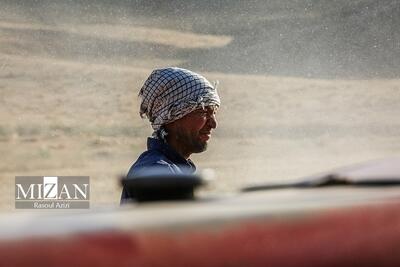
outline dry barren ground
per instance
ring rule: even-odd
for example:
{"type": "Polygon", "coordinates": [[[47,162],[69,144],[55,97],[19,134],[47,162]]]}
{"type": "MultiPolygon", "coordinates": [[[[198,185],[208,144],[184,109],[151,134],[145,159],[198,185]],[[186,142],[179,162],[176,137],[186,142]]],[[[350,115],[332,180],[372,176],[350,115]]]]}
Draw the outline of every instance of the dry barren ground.
{"type": "MultiPolygon", "coordinates": [[[[120,190],[117,177],[126,173],[131,164],[145,148],[145,138],[152,133],[147,122],[139,118],[137,92],[154,67],[184,65],[186,57],[165,57],[163,53],[171,54],[176,49],[215,49],[227,46],[235,40],[233,35],[202,34],[189,30],[167,29],[153,25],[86,23],[65,23],[57,25],[27,20],[22,17],[12,18],[5,16],[0,21],[0,185],[0,210],[14,210],[14,176],[19,175],[89,175],[91,180],[92,207],[115,205],[119,202],[120,190]]],[[[200,169],[213,168],[216,174],[214,184],[207,190],[214,193],[233,191],[247,183],[295,178],[346,164],[399,154],[400,148],[400,79],[375,78],[351,80],[339,79],[311,79],[260,74],[227,73],[204,69],[199,71],[211,80],[219,80],[219,90],[223,103],[219,113],[219,127],[215,132],[207,152],[192,157],[200,169]]]]}

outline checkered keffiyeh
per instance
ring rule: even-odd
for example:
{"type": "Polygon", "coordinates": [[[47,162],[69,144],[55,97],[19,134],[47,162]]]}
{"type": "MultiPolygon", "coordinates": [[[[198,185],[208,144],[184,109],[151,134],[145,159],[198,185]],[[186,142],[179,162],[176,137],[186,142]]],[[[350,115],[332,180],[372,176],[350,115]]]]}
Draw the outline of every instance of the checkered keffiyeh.
{"type": "Polygon", "coordinates": [[[220,106],[220,99],[216,90],[207,79],[200,75],[189,70],[173,67],[170,68],[156,69],[151,74],[144,84],[139,93],[139,97],[141,98],[140,113],[142,117],[146,116],[149,120],[155,132],[164,125],[179,119],[198,108],[213,105],[220,106]]]}

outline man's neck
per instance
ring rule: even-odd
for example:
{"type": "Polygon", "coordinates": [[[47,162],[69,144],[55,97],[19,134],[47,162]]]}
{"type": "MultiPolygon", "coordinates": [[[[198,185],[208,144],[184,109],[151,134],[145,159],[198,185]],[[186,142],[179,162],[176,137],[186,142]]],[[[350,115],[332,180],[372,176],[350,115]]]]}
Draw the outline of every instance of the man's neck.
{"type": "Polygon", "coordinates": [[[180,143],[178,143],[176,139],[172,139],[167,137],[167,144],[171,147],[180,155],[187,160],[190,156],[191,154],[192,153],[188,151],[181,146],[180,143]]]}

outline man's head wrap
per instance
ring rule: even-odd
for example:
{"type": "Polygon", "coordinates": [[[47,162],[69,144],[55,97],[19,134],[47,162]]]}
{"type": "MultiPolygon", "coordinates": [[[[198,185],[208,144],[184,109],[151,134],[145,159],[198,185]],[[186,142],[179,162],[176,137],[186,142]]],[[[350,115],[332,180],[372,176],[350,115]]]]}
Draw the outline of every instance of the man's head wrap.
{"type": "Polygon", "coordinates": [[[139,93],[139,97],[141,98],[140,113],[142,117],[146,116],[151,123],[153,129],[157,132],[164,125],[179,119],[196,109],[203,107],[215,105],[220,106],[220,99],[216,90],[207,79],[200,75],[188,70],[174,67],[170,68],[157,69],[153,71],[144,84],[139,93]]]}

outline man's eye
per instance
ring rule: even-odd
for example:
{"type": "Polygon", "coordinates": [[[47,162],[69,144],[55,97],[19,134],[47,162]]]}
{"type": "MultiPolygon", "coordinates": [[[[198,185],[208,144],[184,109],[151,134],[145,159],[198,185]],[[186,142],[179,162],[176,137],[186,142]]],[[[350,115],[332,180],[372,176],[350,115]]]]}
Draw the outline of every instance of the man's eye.
{"type": "Polygon", "coordinates": [[[197,115],[195,116],[202,117],[206,117],[207,116],[207,112],[201,111],[199,111],[195,113],[197,115]]]}

